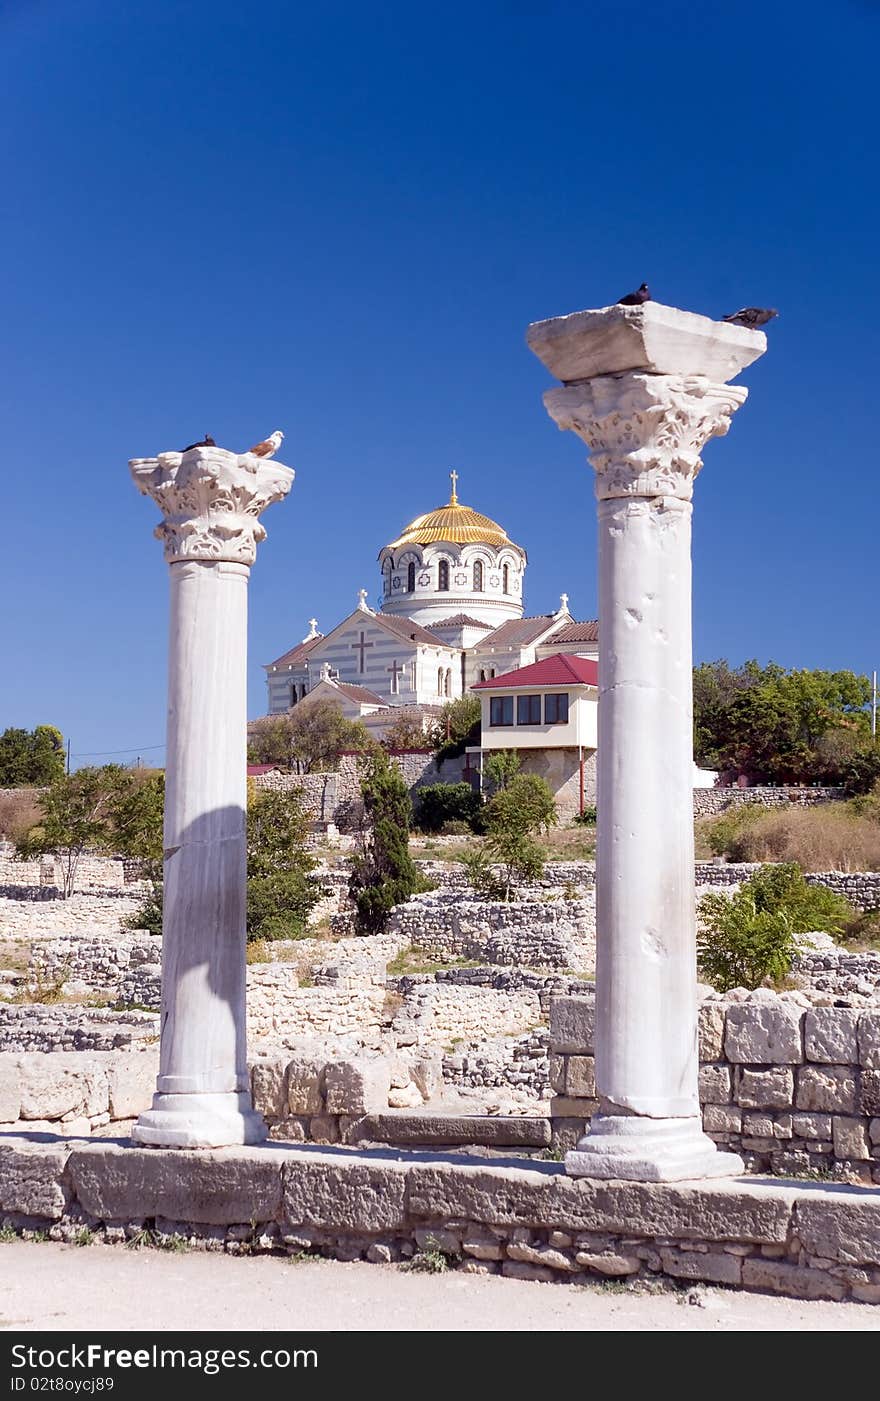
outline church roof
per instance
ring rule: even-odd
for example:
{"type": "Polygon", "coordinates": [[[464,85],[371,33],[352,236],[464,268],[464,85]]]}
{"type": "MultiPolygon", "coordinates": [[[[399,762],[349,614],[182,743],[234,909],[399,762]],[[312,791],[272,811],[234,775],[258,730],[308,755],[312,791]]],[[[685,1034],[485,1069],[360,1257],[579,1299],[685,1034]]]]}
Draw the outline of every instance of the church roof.
{"type": "Polygon", "coordinates": [[[357,684],[333,680],[332,685],[354,703],[387,706],[387,701],[375,692],[357,684]]]}
{"type": "Polygon", "coordinates": [[[508,620],[476,644],[476,651],[485,647],[506,646],[512,647],[527,646],[549,630],[556,617],[555,613],[536,617],[526,617],[508,620]]]}
{"type": "Polygon", "coordinates": [[[557,653],[542,661],[534,663],[488,680],[476,683],[471,689],[505,689],[536,686],[562,686],[574,684],[596,687],[598,683],[598,666],[595,660],[564,653],[557,653]]]}
{"type": "Polygon", "coordinates": [[[304,661],[308,654],[323,638],[315,637],[301,642],[273,662],[269,664],[269,668],[277,668],[283,666],[295,666],[304,661]]]}
{"type": "Polygon", "coordinates": [[[580,622],[571,622],[554,634],[551,640],[554,645],[558,642],[570,644],[597,642],[599,634],[599,624],[597,619],[580,622]]]}
{"type": "Polygon", "coordinates": [[[449,501],[446,505],[416,518],[407,525],[399,537],[390,544],[387,548],[398,548],[410,544],[428,544],[446,541],[459,544],[472,543],[486,543],[498,546],[509,544],[518,549],[510,539],[503,527],[490,518],[459,502],[456,491],[457,473],[451,473],[453,485],[449,501]]]}
{"type": "Polygon", "coordinates": [[[446,644],[433,633],[411,619],[381,612],[369,614],[376,621],[405,640],[426,643],[436,646],[446,644]]]}
{"type": "Polygon", "coordinates": [[[444,619],[432,622],[432,628],[455,627],[465,626],[478,627],[486,631],[493,630],[494,625],[460,612],[444,619]]]}

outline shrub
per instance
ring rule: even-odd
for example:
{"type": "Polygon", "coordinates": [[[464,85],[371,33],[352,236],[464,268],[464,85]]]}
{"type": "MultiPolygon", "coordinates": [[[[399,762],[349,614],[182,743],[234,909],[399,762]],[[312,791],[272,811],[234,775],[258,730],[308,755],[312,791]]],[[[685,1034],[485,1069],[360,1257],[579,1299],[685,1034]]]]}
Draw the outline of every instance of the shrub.
{"type": "Polygon", "coordinates": [[[247,886],[247,940],[299,939],[305,936],[308,917],[316,902],[318,892],[305,873],[297,870],[288,870],[249,879],[247,886]]]}
{"type": "Polygon", "coordinates": [[[699,972],[721,993],[736,987],[757,988],[765,979],[778,980],[789,971],[796,947],[795,934],[821,930],[838,936],[851,921],[854,913],[848,902],[825,887],[807,885],[798,865],[792,863],[763,868],[741,886],[735,896],[713,893],[705,894],[700,901],[697,952],[699,972]]]}
{"type": "Polygon", "coordinates": [[[595,805],[586,805],[581,813],[576,814],[572,820],[576,824],[594,826],[597,822],[597,809],[595,805]]]}
{"type": "Polygon", "coordinates": [[[356,906],[358,923],[361,929],[369,933],[382,932],[393,907],[413,894],[429,889],[430,885],[422,876],[409,854],[408,841],[412,815],[412,803],[402,775],[385,750],[377,747],[366,757],[360,789],[364,806],[364,825],[360,834],[360,852],[354,857],[349,889],[356,906]]]}
{"type": "Polygon", "coordinates": [[[478,893],[506,900],[511,899],[514,882],[537,881],[543,872],[545,854],[534,838],[536,834],[551,827],[556,821],[555,801],[546,781],[536,775],[520,773],[494,795],[484,809],[487,835],[484,852],[466,862],[472,884],[478,893]],[[501,873],[498,877],[489,870],[492,862],[500,865],[501,873]]]}
{"type": "Polygon", "coordinates": [[[475,792],[467,782],[453,783],[440,783],[420,788],[417,793],[416,824],[422,832],[435,833],[441,832],[449,822],[464,824],[464,831],[478,831],[482,825],[480,820],[482,804],[479,793],[475,792]]]}
{"type": "Polygon", "coordinates": [[[468,745],[478,743],[481,719],[481,701],[475,696],[462,696],[444,705],[433,727],[430,738],[434,748],[437,764],[439,769],[445,760],[462,756],[468,745]]]}
{"type": "Polygon", "coordinates": [[[300,791],[280,792],[250,789],[247,823],[247,940],[297,939],[304,936],[309,915],[320,897],[320,888],[309,878],[316,862],[305,848],[309,825],[300,791]]]}
{"type": "Polygon", "coordinates": [[[492,789],[499,789],[507,787],[511,780],[521,771],[521,760],[519,754],[514,750],[496,750],[484,759],[483,770],[484,779],[492,789]]]}

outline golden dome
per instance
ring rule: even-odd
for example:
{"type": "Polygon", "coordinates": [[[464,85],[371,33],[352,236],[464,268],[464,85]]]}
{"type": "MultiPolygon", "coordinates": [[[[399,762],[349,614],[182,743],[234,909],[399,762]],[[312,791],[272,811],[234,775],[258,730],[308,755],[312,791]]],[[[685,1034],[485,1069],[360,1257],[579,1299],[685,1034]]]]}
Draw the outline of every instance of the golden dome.
{"type": "Polygon", "coordinates": [[[387,548],[395,549],[410,544],[424,545],[438,542],[471,543],[486,543],[498,546],[512,543],[504,529],[495,521],[471,508],[459,503],[455,487],[458,473],[452,473],[453,487],[448,504],[414,519],[387,548]]]}

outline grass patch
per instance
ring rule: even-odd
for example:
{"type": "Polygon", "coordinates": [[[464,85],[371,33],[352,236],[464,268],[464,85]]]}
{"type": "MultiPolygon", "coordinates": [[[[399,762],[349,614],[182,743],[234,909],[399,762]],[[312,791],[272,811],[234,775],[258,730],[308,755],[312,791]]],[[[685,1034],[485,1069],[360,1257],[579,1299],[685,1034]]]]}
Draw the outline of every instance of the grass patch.
{"type": "Polygon", "coordinates": [[[476,960],[454,959],[437,960],[428,958],[412,947],[410,947],[399,952],[387,965],[387,974],[393,977],[411,974],[432,974],[452,967],[478,967],[482,965],[476,960]]]}
{"type": "Polygon", "coordinates": [[[700,855],[719,856],[738,862],[796,862],[804,871],[880,871],[880,824],[875,811],[861,799],[848,802],[821,804],[809,808],[792,805],[769,810],[752,803],[730,809],[714,818],[703,820],[694,826],[700,855]]]}
{"type": "Polygon", "coordinates": [[[18,1234],[12,1227],[4,1226],[0,1228],[0,1243],[10,1243],[18,1238],[18,1234]]]}

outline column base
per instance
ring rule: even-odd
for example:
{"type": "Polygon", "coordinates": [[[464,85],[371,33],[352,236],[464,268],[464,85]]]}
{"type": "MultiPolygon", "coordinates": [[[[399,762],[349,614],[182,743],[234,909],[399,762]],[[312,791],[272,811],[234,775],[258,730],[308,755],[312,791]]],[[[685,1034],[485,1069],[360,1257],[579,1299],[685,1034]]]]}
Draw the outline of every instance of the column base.
{"type": "Polygon", "coordinates": [[[254,1111],[249,1093],[158,1094],[154,1095],[151,1109],[141,1114],[131,1131],[132,1141],[143,1145],[185,1148],[211,1148],[260,1143],[266,1140],[268,1131],[262,1115],[254,1111]]]}
{"type": "Polygon", "coordinates": [[[699,1117],[654,1119],[639,1115],[597,1116],[593,1118],[589,1131],[565,1157],[566,1172],[572,1176],[652,1182],[675,1181],[737,1175],[744,1172],[743,1160],[736,1154],[721,1151],[703,1131],[699,1117]]]}

